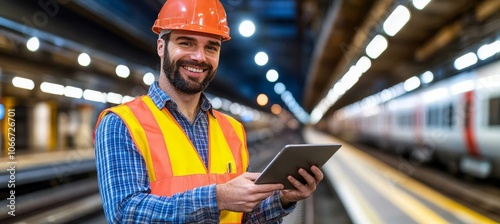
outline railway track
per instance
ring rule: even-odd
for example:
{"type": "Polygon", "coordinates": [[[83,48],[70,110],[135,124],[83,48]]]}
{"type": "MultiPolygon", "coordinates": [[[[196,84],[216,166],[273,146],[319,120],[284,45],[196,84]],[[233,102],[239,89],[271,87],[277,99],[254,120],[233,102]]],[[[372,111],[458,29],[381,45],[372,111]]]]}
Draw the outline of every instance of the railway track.
{"type": "Polygon", "coordinates": [[[15,216],[11,216],[7,212],[9,208],[3,206],[0,210],[0,223],[74,223],[87,217],[95,215],[102,212],[102,203],[98,191],[97,182],[95,178],[88,178],[65,184],[47,189],[43,189],[22,195],[18,196],[16,200],[16,208],[15,216]]]}

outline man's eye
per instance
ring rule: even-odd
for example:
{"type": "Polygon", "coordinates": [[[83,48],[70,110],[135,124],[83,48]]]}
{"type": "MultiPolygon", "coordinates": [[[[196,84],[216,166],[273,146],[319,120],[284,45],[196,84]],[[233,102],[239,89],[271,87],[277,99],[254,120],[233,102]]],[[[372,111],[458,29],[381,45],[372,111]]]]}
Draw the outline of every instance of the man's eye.
{"type": "Polygon", "coordinates": [[[188,42],[182,42],[180,43],[179,44],[179,45],[186,46],[192,46],[192,43],[188,42]]]}
{"type": "Polygon", "coordinates": [[[218,48],[213,46],[208,46],[207,49],[211,51],[218,51],[218,48]]]}

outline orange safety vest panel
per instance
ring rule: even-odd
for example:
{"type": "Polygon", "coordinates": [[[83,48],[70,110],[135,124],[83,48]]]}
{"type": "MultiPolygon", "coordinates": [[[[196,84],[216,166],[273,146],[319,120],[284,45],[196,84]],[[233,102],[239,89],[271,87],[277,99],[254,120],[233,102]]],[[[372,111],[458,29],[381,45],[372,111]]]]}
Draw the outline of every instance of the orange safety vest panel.
{"type": "MultiPolygon", "coordinates": [[[[159,110],[148,95],[146,95],[124,104],[104,110],[99,117],[97,123],[109,112],[117,114],[125,123],[136,146],[145,160],[151,187],[151,194],[163,196],[169,196],[206,185],[224,183],[240,175],[246,171],[249,161],[244,129],[241,123],[230,117],[213,109],[214,117],[208,114],[208,148],[209,164],[207,169],[194,146],[179,124],[166,108],[159,110]]],[[[222,210],[220,214],[220,223],[241,223],[243,213],[222,210]]]]}

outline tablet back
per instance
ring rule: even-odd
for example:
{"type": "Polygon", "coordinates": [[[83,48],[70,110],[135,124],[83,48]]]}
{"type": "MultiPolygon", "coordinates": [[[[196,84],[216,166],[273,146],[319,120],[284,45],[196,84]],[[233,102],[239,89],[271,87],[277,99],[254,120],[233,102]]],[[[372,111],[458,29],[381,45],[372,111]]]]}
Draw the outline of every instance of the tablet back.
{"type": "Polygon", "coordinates": [[[293,145],[286,145],[272,160],[263,171],[259,177],[255,180],[255,184],[282,183],[285,187],[285,189],[296,189],[288,180],[286,176],[291,175],[295,178],[305,184],[306,182],[303,177],[298,172],[299,168],[303,168],[311,174],[310,168],[313,164],[320,168],[326,163],[341,146],[338,144],[297,144],[293,145]]]}

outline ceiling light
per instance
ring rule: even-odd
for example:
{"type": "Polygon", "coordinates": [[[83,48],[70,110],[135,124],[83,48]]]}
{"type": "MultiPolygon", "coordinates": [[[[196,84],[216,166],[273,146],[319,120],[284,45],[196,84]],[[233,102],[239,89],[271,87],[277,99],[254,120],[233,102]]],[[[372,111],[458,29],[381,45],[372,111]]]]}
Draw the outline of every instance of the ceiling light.
{"type": "Polygon", "coordinates": [[[271,112],[276,115],[280,114],[282,112],[282,108],[281,106],[277,104],[273,104],[271,107],[271,112]]]}
{"type": "Polygon", "coordinates": [[[146,73],[143,77],[143,81],[145,84],[150,86],[151,85],[155,82],[155,76],[150,72],[146,73]]]}
{"type": "Polygon", "coordinates": [[[258,105],[263,106],[265,106],[268,102],[268,97],[264,94],[259,94],[257,98],[257,101],[258,105]]]}
{"type": "Polygon", "coordinates": [[[230,108],[230,112],[235,115],[239,115],[242,111],[242,108],[240,104],[234,102],[234,103],[231,104],[230,108]]]}
{"type": "Polygon", "coordinates": [[[418,77],[414,76],[408,79],[404,82],[404,90],[408,92],[413,90],[419,87],[420,85],[420,79],[418,77]]]}
{"type": "Polygon", "coordinates": [[[371,61],[368,57],[364,56],[357,61],[356,66],[362,73],[366,72],[371,66],[371,61]]]}
{"type": "Polygon", "coordinates": [[[91,63],[91,59],[89,55],[85,53],[81,53],[78,57],[78,63],[82,66],[86,67],[87,66],[91,63]]]}
{"type": "Polygon", "coordinates": [[[83,92],[83,98],[90,101],[101,102],[107,102],[107,98],[106,95],[101,92],[95,90],[87,89],[83,92]]]}
{"type": "Polygon", "coordinates": [[[420,77],[420,78],[422,82],[422,83],[426,84],[432,82],[434,77],[433,73],[431,71],[427,71],[423,73],[420,77]]]}
{"type": "Polygon", "coordinates": [[[500,41],[498,40],[494,42],[493,43],[484,45],[478,49],[478,50],[477,54],[479,59],[484,60],[494,55],[499,52],[500,52],[500,41]]]}
{"type": "Polygon", "coordinates": [[[12,84],[16,87],[24,89],[32,90],[33,89],[35,85],[34,82],[30,79],[19,77],[14,77],[12,80],[12,84]]]}
{"type": "Polygon", "coordinates": [[[83,95],[83,90],[80,88],[75,87],[71,86],[66,86],[64,91],[64,95],[67,97],[76,98],[78,99],[82,97],[83,95]]]}
{"type": "Polygon", "coordinates": [[[454,61],[454,65],[455,69],[460,70],[468,67],[477,63],[478,60],[476,54],[472,52],[470,52],[458,58],[454,61]]]}
{"type": "Polygon", "coordinates": [[[413,3],[414,7],[420,10],[421,10],[431,1],[429,0],[413,0],[413,3]]]}
{"type": "Polygon", "coordinates": [[[107,102],[115,104],[121,104],[122,100],[122,95],[117,93],[109,92],[106,97],[107,102]]]}
{"type": "Polygon", "coordinates": [[[47,93],[58,95],[63,95],[65,90],[65,87],[62,85],[57,84],[48,82],[42,82],[40,86],[41,91],[47,93]]]}
{"type": "Polygon", "coordinates": [[[254,60],[257,65],[262,66],[266,64],[267,64],[268,60],[269,59],[267,54],[264,52],[258,52],[255,56],[254,60]]]}
{"type": "Polygon", "coordinates": [[[130,75],[130,71],[128,67],[124,65],[118,65],[115,70],[116,73],[119,77],[126,78],[130,75]]]}
{"type": "Polygon", "coordinates": [[[277,80],[279,77],[279,75],[277,71],[273,69],[271,69],[266,73],[266,77],[269,82],[273,82],[277,81],[277,80]]]}
{"type": "Polygon", "coordinates": [[[38,38],[37,37],[33,37],[28,40],[26,45],[28,50],[32,51],[33,52],[37,51],[39,49],[40,43],[38,38]]]}
{"type": "Polygon", "coordinates": [[[286,88],[284,84],[280,82],[276,83],[274,86],[274,90],[277,94],[281,94],[285,92],[286,90],[286,88]]]}
{"type": "Polygon", "coordinates": [[[387,48],[388,44],[388,42],[386,38],[381,35],[378,35],[373,38],[373,40],[367,45],[366,50],[366,52],[369,57],[373,59],[375,59],[387,48]]]}
{"type": "Polygon", "coordinates": [[[255,31],[255,26],[253,22],[248,20],[245,20],[240,24],[239,29],[240,34],[245,37],[249,37],[253,35],[255,31]]]}
{"type": "Polygon", "coordinates": [[[383,24],[383,28],[386,33],[390,36],[393,36],[408,22],[410,18],[410,11],[404,6],[400,5],[396,7],[396,8],[389,16],[383,24]]]}
{"type": "Polygon", "coordinates": [[[220,109],[222,106],[222,100],[220,98],[216,97],[214,97],[211,101],[212,107],[215,109],[220,109]]]}

